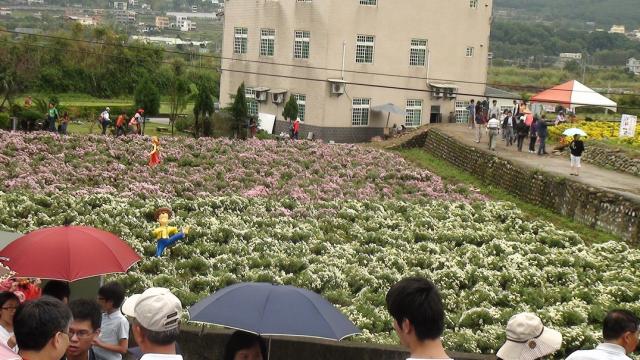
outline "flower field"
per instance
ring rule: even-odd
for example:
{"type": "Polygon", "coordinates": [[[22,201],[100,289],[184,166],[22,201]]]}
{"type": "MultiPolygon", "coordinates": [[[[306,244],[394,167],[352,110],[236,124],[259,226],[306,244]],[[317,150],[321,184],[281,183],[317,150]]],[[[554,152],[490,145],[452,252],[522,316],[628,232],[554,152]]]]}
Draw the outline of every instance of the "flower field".
{"type": "Polygon", "coordinates": [[[616,143],[631,145],[636,146],[640,149],[640,131],[636,131],[636,136],[632,138],[619,138],[620,122],[589,121],[591,122],[584,121],[577,123],[565,123],[558,126],[549,127],[549,132],[551,137],[557,139],[561,138],[564,131],[570,128],[576,127],[582,129],[589,135],[587,139],[590,140],[597,140],[608,139],[616,143]]]}
{"type": "Polygon", "coordinates": [[[574,233],[555,228],[552,224],[529,219],[511,203],[489,201],[473,191],[445,185],[436,175],[414,167],[392,154],[363,147],[301,142],[293,144],[276,142],[175,139],[164,143],[165,163],[153,171],[144,166],[147,143],[144,139],[110,139],[0,133],[0,229],[26,231],[70,221],[101,228],[118,234],[145,258],[126,275],[117,276],[131,293],[153,285],[170,287],[187,306],[218,289],[239,281],[262,281],[300,286],[322,293],[365,332],[357,341],[397,343],[384,303],[385,292],[396,281],[408,275],[424,275],[434,280],[441,290],[447,311],[445,343],[450,350],[494,353],[504,340],[504,327],[511,314],[527,310],[537,312],[547,325],[559,329],[564,337],[563,351],[592,346],[598,341],[601,320],[607,310],[618,306],[640,311],[640,251],[617,242],[590,245],[574,233]],[[176,214],[175,226],[192,225],[190,236],[161,258],[152,258],[156,246],[149,232],[155,225],[152,213],[160,206],[170,206],[176,214]]]}

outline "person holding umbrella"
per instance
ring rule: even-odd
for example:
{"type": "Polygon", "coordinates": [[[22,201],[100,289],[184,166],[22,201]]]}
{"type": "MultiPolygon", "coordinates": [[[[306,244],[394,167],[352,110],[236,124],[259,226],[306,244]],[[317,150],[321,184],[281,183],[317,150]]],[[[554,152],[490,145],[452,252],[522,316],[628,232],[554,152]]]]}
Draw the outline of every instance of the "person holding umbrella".
{"type": "Polygon", "coordinates": [[[267,360],[267,348],[264,340],[258,335],[239,330],[233,333],[226,345],[223,360],[267,360]]]}
{"type": "Polygon", "coordinates": [[[570,150],[571,171],[570,175],[579,176],[579,172],[581,167],[581,156],[585,149],[583,141],[580,140],[580,134],[575,134],[569,146],[570,150]]]}

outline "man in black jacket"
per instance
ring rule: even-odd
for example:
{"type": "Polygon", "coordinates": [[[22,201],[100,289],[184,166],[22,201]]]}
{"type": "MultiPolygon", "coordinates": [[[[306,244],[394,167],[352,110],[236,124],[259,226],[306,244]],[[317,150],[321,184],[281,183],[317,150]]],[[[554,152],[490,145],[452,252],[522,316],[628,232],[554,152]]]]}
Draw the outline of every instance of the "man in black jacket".
{"type": "Polygon", "coordinates": [[[581,156],[585,149],[583,141],[580,140],[580,135],[574,135],[574,139],[569,146],[571,154],[570,156],[571,160],[571,175],[575,176],[579,176],[579,172],[581,167],[581,156]]]}

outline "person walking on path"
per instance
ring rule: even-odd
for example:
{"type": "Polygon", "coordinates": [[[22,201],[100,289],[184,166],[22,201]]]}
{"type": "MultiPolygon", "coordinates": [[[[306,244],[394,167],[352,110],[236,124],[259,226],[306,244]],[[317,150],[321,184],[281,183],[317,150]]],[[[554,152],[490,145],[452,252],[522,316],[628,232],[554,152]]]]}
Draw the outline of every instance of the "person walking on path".
{"type": "Polygon", "coordinates": [[[489,148],[492,152],[496,150],[496,144],[499,132],[500,121],[494,116],[488,121],[487,126],[489,133],[489,148]]]}
{"type": "Polygon", "coordinates": [[[546,139],[548,135],[548,124],[547,126],[545,115],[543,115],[541,120],[538,123],[536,128],[537,132],[537,136],[539,137],[540,143],[537,154],[540,156],[545,155],[547,154],[545,144],[546,146],[546,139]]]}
{"type": "Polygon", "coordinates": [[[483,108],[479,101],[477,106],[476,104],[475,125],[475,140],[476,144],[481,142],[482,134],[482,125],[484,124],[483,117],[483,108]]]}
{"type": "Polygon", "coordinates": [[[514,130],[516,123],[516,118],[509,113],[506,118],[506,136],[505,134],[506,140],[506,145],[509,146],[513,145],[514,135],[514,130]]]}
{"type": "Polygon", "coordinates": [[[475,128],[475,100],[472,99],[467,107],[468,115],[469,129],[471,129],[475,128]]]}
{"type": "Polygon", "coordinates": [[[517,147],[519,152],[522,152],[523,145],[525,139],[529,133],[529,127],[525,125],[524,119],[520,118],[518,123],[516,126],[517,143],[517,147]]]}
{"type": "Polygon", "coordinates": [[[581,156],[585,149],[583,141],[580,140],[580,135],[574,135],[573,141],[571,142],[569,146],[571,154],[570,155],[571,167],[571,171],[570,175],[579,176],[579,172],[581,167],[581,156]]]}
{"type": "Polygon", "coordinates": [[[537,139],[537,131],[538,121],[537,117],[534,117],[530,127],[529,135],[530,139],[529,146],[529,153],[535,153],[535,146],[537,139]]]}
{"type": "Polygon", "coordinates": [[[497,119],[499,118],[500,114],[500,109],[497,104],[497,100],[493,100],[492,103],[492,104],[489,109],[489,118],[494,117],[497,119]]]}
{"type": "Polygon", "coordinates": [[[49,104],[48,114],[47,112],[48,127],[49,131],[53,132],[57,132],[56,123],[56,121],[59,117],[59,113],[55,105],[51,101],[49,104]]]}
{"type": "Polygon", "coordinates": [[[109,116],[110,109],[111,108],[107,107],[106,108],[101,114],[100,119],[102,127],[102,135],[106,135],[106,131],[111,122],[109,118],[110,114],[109,116]]]}
{"type": "Polygon", "coordinates": [[[300,123],[300,119],[298,118],[297,117],[293,124],[293,139],[295,140],[299,140],[300,123]]]}

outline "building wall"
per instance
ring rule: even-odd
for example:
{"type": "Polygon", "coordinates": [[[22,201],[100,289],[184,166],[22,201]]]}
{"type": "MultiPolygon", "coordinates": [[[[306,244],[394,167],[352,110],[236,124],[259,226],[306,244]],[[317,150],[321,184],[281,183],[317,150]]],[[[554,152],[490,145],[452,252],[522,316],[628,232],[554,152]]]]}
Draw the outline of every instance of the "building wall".
{"type": "MultiPolygon", "coordinates": [[[[431,105],[440,106],[440,112],[445,120],[454,107],[454,99],[433,99],[426,75],[432,83],[455,84],[459,91],[458,99],[479,97],[484,93],[487,74],[490,23],[492,0],[479,0],[477,8],[470,8],[470,0],[454,0],[445,2],[430,0],[405,0],[401,1],[379,0],[377,6],[364,6],[357,0],[344,0],[300,2],[293,0],[234,0],[226,4],[225,16],[221,86],[221,104],[229,104],[238,86],[243,82],[248,87],[264,87],[288,90],[287,96],[297,93],[306,95],[305,125],[335,128],[351,128],[352,98],[369,98],[371,107],[390,102],[404,108],[408,99],[422,99],[422,125],[430,121],[431,105]],[[375,35],[374,64],[356,64],[356,35],[375,35]],[[430,66],[409,66],[410,43],[412,39],[428,39],[430,66]],[[293,59],[294,30],[310,31],[310,56],[309,60],[293,59]],[[260,28],[276,29],[275,53],[274,57],[260,57],[260,28]],[[233,54],[235,27],[248,27],[248,46],[246,54],[233,54]],[[332,97],[327,79],[340,79],[344,45],[346,94],[332,97]],[[466,46],[474,46],[474,57],[465,57],[466,46]],[[281,66],[276,64],[298,65],[303,67],[281,66]],[[454,80],[476,83],[455,82],[454,80]]],[[[371,112],[368,127],[381,130],[387,123],[387,114],[371,112]]],[[[269,100],[259,105],[259,112],[275,114],[280,121],[283,105],[276,106],[269,100]]],[[[404,116],[391,115],[388,126],[405,124],[404,116]]]]}

